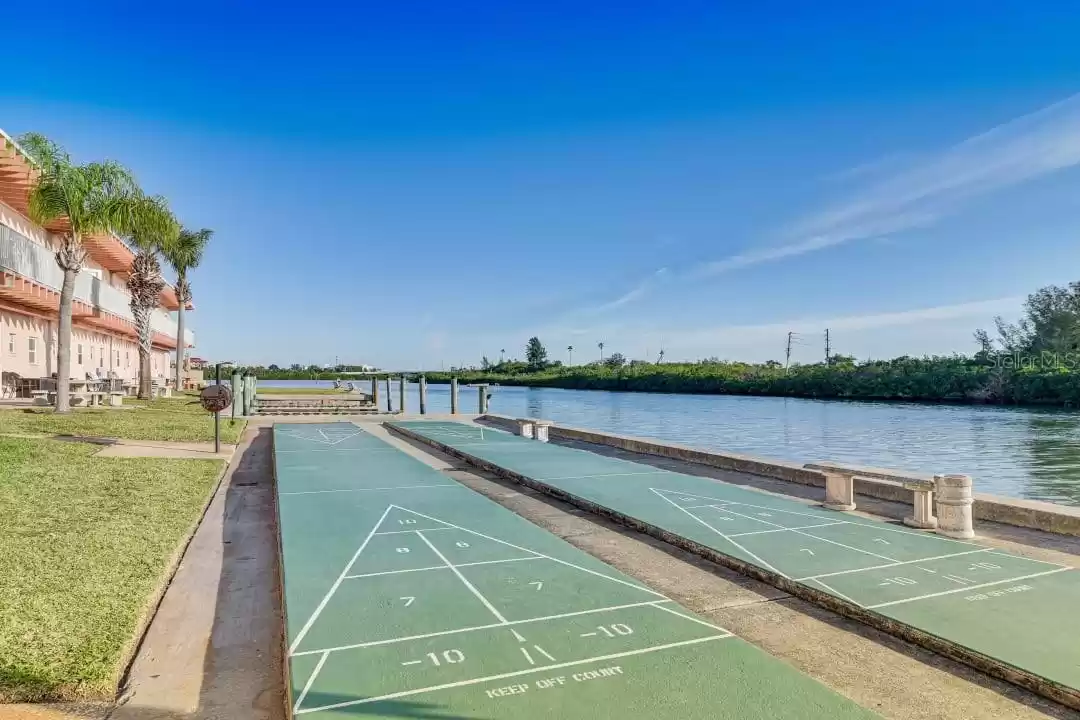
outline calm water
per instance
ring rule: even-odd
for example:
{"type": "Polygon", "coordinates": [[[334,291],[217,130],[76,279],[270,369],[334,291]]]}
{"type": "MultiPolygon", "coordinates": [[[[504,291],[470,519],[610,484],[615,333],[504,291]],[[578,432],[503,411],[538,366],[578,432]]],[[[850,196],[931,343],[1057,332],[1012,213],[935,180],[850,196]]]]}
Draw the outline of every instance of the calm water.
{"type": "MultiPolygon", "coordinates": [[[[611,392],[509,387],[496,387],[489,410],[500,414],[541,417],[574,426],[672,441],[694,446],[801,462],[828,460],[931,473],[960,472],[974,476],[976,491],[1080,506],[1080,413],[1050,410],[992,407],[825,401],[799,399],[611,392]]],[[[429,412],[449,412],[449,386],[429,385],[429,412]]],[[[461,411],[476,412],[477,390],[461,387],[461,411]]],[[[328,381],[260,381],[259,386],[330,386],[328,381]]],[[[406,409],[418,412],[418,386],[410,384],[406,409]]],[[[396,410],[398,390],[395,383],[392,395],[396,410]]]]}

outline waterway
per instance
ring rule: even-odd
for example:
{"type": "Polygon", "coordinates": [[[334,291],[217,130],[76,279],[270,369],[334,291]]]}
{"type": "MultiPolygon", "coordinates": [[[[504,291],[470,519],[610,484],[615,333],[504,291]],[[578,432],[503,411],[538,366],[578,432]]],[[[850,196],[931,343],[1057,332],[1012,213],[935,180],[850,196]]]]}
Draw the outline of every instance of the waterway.
{"type": "MultiPolygon", "coordinates": [[[[930,473],[958,472],[972,475],[979,492],[1080,506],[1080,413],[1036,408],[805,400],[784,398],[590,391],[496,386],[489,408],[492,413],[550,419],[567,425],[676,442],[697,447],[800,462],[827,460],[930,473]]],[[[429,385],[428,412],[449,412],[449,386],[429,385]]],[[[461,387],[461,411],[477,412],[477,389],[461,387]]],[[[260,389],[275,385],[329,387],[329,381],[259,381],[260,389]]],[[[407,395],[407,410],[418,412],[418,387],[411,383],[407,395]]],[[[398,391],[395,383],[391,396],[396,411],[398,391]]]]}

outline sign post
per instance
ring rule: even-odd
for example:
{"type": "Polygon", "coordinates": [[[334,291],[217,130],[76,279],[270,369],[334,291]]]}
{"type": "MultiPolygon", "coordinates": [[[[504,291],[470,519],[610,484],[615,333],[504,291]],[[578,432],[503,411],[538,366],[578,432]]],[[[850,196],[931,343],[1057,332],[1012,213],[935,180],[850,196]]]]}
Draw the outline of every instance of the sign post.
{"type": "Polygon", "coordinates": [[[220,412],[231,405],[233,401],[233,394],[228,387],[221,384],[221,363],[217,363],[215,385],[210,385],[203,389],[200,395],[200,400],[203,407],[214,414],[215,436],[215,454],[220,453],[220,412]]]}

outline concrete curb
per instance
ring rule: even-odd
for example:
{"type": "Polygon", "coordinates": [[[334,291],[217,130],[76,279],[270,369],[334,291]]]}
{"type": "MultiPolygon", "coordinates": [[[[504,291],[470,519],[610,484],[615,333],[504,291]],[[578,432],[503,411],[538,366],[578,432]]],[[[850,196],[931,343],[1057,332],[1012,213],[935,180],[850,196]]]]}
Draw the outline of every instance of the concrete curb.
{"type": "MultiPolygon", "coordinates": [[[[482,469],[653,537],[778,588],[795,596],[972,667],[987,674],[1014,684],[1074,709],[1080,710],[1080,691],[1020,669],[1004,662],[869,610],[711,548],[666,530],[512,471],[404,428],[386,424],[388,430],[436,449],[482,469]]],[[[492,419],[507,420],[500,416],[485,416],[492,419]]]]}
{"type": "MultiPolygon", "coordinates": [[[[603,445],[643,454],[663,457],[810,486],[825,488],[825,476],[821,469],[835,465],[830,463],[797,464],[751,456],[711,451],[649,439],[555,425],[549,431],[551,437],[603,445]]],[[[972,512],[975,519],[1065,535],[1080,537],[1080,508],[1038,501],[1010,498],[975,492],[972,512]]],[[[836,467],[859,470],[854,482],[856,494],[912,505],[914,501],[913,491],[903,487],[900,477],[932,479],[931,476],[883,469],[835,464],[836,467]]],[[[508,429],[515,419],[504,416],[488,414],[479,418],[508,429]]]]}
{"type": "Polygon", "coordinates": [[[231,458],[212,457],[204,459],[224,462],[223,466],[205,498],[201,509],[168,563],[158,588],[146,608],[131,642],[124,650],[121,656],[120,671],[117,676],[115,699],[119,703],[128,684],[133,664],[145,641],[150,628],[194,538],[222,484],[233,466],[231,458]]]}

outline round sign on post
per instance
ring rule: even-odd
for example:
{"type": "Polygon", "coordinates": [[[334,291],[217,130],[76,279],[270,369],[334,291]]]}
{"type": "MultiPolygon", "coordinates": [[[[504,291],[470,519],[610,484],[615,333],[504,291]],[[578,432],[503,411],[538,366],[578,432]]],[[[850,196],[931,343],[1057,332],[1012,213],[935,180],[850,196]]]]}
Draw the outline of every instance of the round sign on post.
{"type": "Polygon", "coordinates": [[[232,394],[228,386],[222,385],[209,385],[200,392],[200,400],[203,408],[210,412],[217,413],[229,407],[232,403],[232,394]]]}

